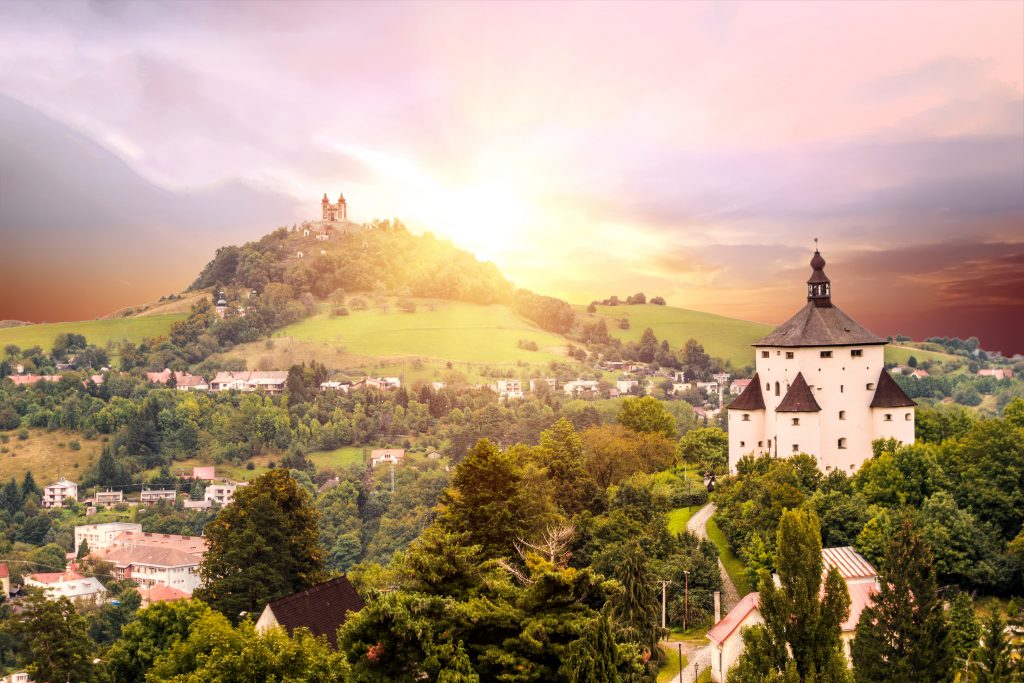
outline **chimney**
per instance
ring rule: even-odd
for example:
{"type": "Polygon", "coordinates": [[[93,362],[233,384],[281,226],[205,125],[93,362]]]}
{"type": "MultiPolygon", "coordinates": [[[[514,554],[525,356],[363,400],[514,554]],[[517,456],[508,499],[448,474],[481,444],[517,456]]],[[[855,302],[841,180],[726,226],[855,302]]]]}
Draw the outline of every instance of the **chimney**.
{"type": "Polygon", "coordinates": [[[717,624],[721,619],[721,595],[720,591],[714,591],[714,623],[717,624]]]}

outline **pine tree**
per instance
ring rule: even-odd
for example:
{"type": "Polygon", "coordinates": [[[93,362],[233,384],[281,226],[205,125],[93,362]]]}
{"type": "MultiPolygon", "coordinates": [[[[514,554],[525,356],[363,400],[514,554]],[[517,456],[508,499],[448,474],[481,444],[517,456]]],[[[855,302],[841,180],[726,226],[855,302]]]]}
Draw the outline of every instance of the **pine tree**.
{"type": "Polygon", "coordinates": [[[981,630],[980,625],[975,614],[973,603],[969,595],[961,592],[957,594],[952,601],[948,614],[951,633],[951,646],[953,657],[958,667],[965,663],[976,649],[980,640],[981,630]]]}
{"type": "Polygon", "coordinates": [[[1011,645],[1005,634],[1006,624],[998,610],[993,609],[984,622],[983,627],[982,644],[970,666],[970,682],[975,683],[1009,683],[1011,679],[1011,663],[1010,659],[1011,645]]]}
{"type": "Polygon", "coordinates": [[[17,484],[13,477],[0,490],[0,511],[5,511],[12,515],[21,507],[22,501],[22,497],[17,484]]]}
{"type": "Polygon", "coordinates": [[[31,471],[29,470],[25,473],[21,487],[21,499],[22,505],[27,499],[41,495],[42,491],[36,483],[31,471]]]}
{"type": "Polygon", "coordinates": [[[82,543],[77,550],[76,559],[80,561],[89,555],[90,549],[87,540],[83,539],[82,543]]]}
{"type": "Polygon", "coordinates": [[[865,608],[860,618],[851,650],[857,683],[912,682],[928,683],[948,680],[953,663],[950,630],[945,619],[942,601],[938,598],[932,550],[915,529],[911,519],[905,518],[899,522],[887,549],[882,565],[883,573],[880,590],[875,596],[873,603],[865,608]]]}
{"type": "Polygon", "coordinates": [[[649,653],[651,665],[656,666],[662,652],[656,645],[662,635],[659,623],[659,603],[655,588],[655,578],[649,570],[647,556],[638,542],[634,540],[627,545],[625,559],[616,572],[616,578],[622,585],[623,591],[614,604],[614,616],[620,628],[623,640],[637,643],[641,649],[649,653]]]}
{"type": "Polygon", "coordinates": [[[610,619],[603,613],[595,619],[582,636],[567,647],[565,660],[560,673],[568,683],[618,683],[620,679],[616,666],[618,657],[610,619]]]}
{"type": "Polygon", "coordinates": [[[779,587],[765,571],[761,574],[759,606],[764,623],[743,631],[745,652],[728,676],[729,681],[800,681],[804,683],[832,683],[849,681],[849,676],[841,643],[841,625],[848,615],[850,599],[842,578],[835,567],[827,573],[822,593],[823,562],[821,556],[820,526],[817,516],[810,510],[787,510],[782,515],[777,532],[775,565],[779,579],[779,587]]]}
{"type": "Polygon", "coordinates": [[[78,613],[71,601],[64,597],[52,601],[40,592],[32,594],[22,605],[23,609],[10,626],[12,632],[24,643],[29,672],[36,681],[75,681],[86,682],[98,679],[100,672],[92,662],[95,646],[89,637],[86,619],[78,613]]]}

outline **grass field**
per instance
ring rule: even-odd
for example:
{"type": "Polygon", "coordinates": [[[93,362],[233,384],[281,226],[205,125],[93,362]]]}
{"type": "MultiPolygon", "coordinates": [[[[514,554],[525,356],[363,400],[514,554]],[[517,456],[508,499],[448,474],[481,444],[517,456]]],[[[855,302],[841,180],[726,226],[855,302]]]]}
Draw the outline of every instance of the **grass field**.
{"type": "Polygon", "coordinates": [[[910,356],[914,356],[919,361],[930,360],[937,363],[941,363],[950,361],[959,362],[966,362],[964,358],[950,354],[901,345],[890,344],[885,347],[885,361],[890,362],[897,363],[905,366],[910,356]]]}
{"type": "MultiPolygon", "coordinates": [[[[678,678],[680,668],[677,648],[663,644],[658,644],[665,655],[665,659],[661,667],[658,672],[657,679],[657,683],[668,683],[678,678]]],[[[682,659],[682,664],[684,668],[688,662],[685,654],[682,659]]]]}
{"type": "Polygon", "coordinates": [[[725,537],[712,516],[706,526],[708,537],[715,545],[718,550],[720,558],[727,572],[735,585],[740,596],[744,596],[752,590],[745,577],[745,567],[738,557],[730,549],[725,537]]]}
{"type": "Polygon", "coordinates": [[[126,318],[38,324],[0,329],[0,348],[13,343],[23,349],[38,345],[48,352],[56,337],[62,333],[75,333],[84,335],[89,343],[101,347],[105,346],[108,342],[117,342],[125,340],[137,343],[147,338],[166,334],[172,323],[187,317],[181,313],[126,318]]]}
{"type": "Polygon", "coordinates": [[[679,533],[686,530],[686,524],[695,512],[700,509],[699,505],[687,508],[676,508],[669,512],[667,516],[667,526],[669,531],[673,534],[679,533]]]}
{"type": "Polygon", "coordinates": [[[681,348],[690,337],[699,341],[710,355],[730,360],[734,366],[741,367],[754,364],[754,353],[749,344],[773,331],[773,326],[675,307],[645,304],[641,305],[597,306],[596,314],[587,314],[584,306],[576,306],[577,312],[582,321],[594,321],[598,318],[604,318],[610,334],[624,341],[639,341],[645,329],[649,327],[653,330],[659,341],[667,339],[673,348],[681,348]],[[627,330],[619,329],[618,322],[622,318],[628,319],[631,327],[627,330]]]}
{"type": "Polygon", "coordinates": [[[362,447],[344,447],[331,451],[320,451],[307,454],[307,459],[314,463],[318,470],[326,468],[333,469],[337,471],[355,465],[362,465],[366,463],[366,454],[362,447]]]}
{"type": "Polygon", "coordinates": [[[42,487],[56,480],[62,475],[73,481],[80,481],[99,456],[102,446],[101,441],[84,439],[80,434],[61,431],[34,430],[29,430],[29,438],[25,440],[19,439],[17,430],[0,433],[0,482],[15,478],[20,482],[26,471],[31,471],[38,485],[42,487]],[[80,450],[73,450],[69,444],[76,439],[80,444],[80,450]]]}

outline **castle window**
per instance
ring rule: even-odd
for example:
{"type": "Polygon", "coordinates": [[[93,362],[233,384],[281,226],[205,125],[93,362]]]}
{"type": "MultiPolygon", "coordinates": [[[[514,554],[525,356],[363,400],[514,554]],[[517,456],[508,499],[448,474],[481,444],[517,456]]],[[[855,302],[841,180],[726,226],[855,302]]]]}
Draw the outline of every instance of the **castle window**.
{"type": "Polygon", "coordinates": [[[740,447],[745,447],[745,441],[740,441],[740,447]]]}
{"type": "Polygon", "coordinates": [[[779,396],[780,394],[780,385],[778,381],[776,381],[775,384],[775,391],[774,389],[775,396],[779,396]]]}
{"type": "Polygon", "coordinates": [[[769,351],[765,351],[767,350],[761,352],[761,357],[764,358],[769,358],[769,351]]]}
{"type": "Polygon", "coordinates": [[[839,419],[841,420],[845,420],[846,418],[846,411],[844,410],[840,410],[839,413],[839,419]]]}
{"type": "Polygon", "coordinates": [[[838,448],[841,449],[846,449],[847,447],[847,439],[845,438],[839,438],[838,441],[838,448]]]}
{"type": "Polygon", "coordinates": [[[794,352],[786,352],[786,359],[793,359],[794,357],[794,352]]]}
{"type": "Polygon", "coordinates": [[[885,414],[884,416],[884,420],[888,422],[888,421],[892,421],[892,414],[885,414]]]}
{"type": "Polygon", "coordinates": [[[750,416],[748,413],[744,413],[743,415],[742,413],[742,421],[750,421],[750,416]]]}
{"type": "Polygon", "coordinates": [[[905,414],[905,420],[907,421],[911,421],[912,419],[912,414],[908,412],[908,413],[905,414]]]}
{"type": "Polygon", "coordinates": [[[832,351],[821,351],[820,353],[820,357],[823,358],[832,358],[832,351]]]}
{"type": "Polygon", "coordinates": [[[851,357],[862,357],[863,355],[863,350],[859,349],[853,349],[855,350],[851,350],[851,357]]]}
{"type": "Polygon", "coordinates": [[[874,390],[875,388],[875,384],[873,383],[867,383],[866,385],[866,389],[869,390],[874,390]]]}
{"type": "Polygon", "coordinates": [[[758,441],[758,446],[759,448],[763,447],[763,441],[758,441]]]}
{"type": "Polygon", "coordinates": [[[793,444],[792,447],[792,452],[794,453],[798,453],[799,451],[799,445],[797,444],[793,444]]]}
{"type": "Polygon", "coordinates": [[[765,390],[768,391],[770,391],[770,383],[766,382],[765,390]]]}
{"type": "Polygon", "coordinates": [[[792,420],[791,424],[794,426],[799,426],[800,422],[800,418],[796,417],[795,416],[792,420]]]}
{"type": "Polygon", "coordinates": [[[844,385],[840,385],[840,393],[844,393],[844,385]]]}

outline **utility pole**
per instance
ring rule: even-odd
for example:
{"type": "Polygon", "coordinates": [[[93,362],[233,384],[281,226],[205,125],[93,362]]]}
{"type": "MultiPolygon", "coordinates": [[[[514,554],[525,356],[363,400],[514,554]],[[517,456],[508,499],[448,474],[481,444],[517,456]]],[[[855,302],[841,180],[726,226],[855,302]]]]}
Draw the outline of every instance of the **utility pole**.
{"type": "Polygon", "coordinates": [[[678,656],[680,677],[680,681],[682,680],[683,670],[683,665],[682,644],[677,642],[678,652],[678,656]]]}
{"type": "Polygon", "coordinates": [[[393,463],[390,466],[390,487],[392,494],[395,489],[395,467],[393,463]]]}
{"type": "Polygon", "coordinates": [[[684,589],[684,631],[687,630],[688,622],[688,577],[689,571],[684,569],[685,584],[684,589]]]}
{"type": "Polygon", "coordinates": [[[661,625],[662,629],[666,629],[666,591],[667,585],[673,583],[669,580],[662,580],[658,583],[660,583],[662,587],[662,606],[661,625]]]}

